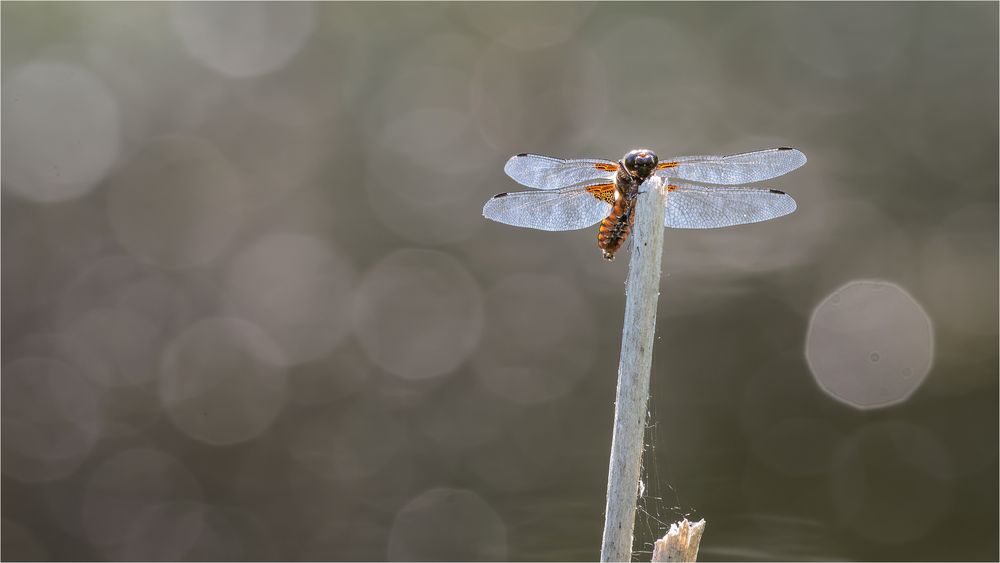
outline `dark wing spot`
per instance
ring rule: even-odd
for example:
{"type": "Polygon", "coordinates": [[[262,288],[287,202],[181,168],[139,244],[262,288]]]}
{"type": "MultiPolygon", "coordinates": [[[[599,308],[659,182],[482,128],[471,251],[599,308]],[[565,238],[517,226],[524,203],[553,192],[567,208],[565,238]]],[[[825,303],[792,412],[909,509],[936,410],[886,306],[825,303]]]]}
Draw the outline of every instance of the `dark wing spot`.
{"type": "Polygon", "coordinates": [[[524,157],[528,156],[528,153],[521,153],[516,155],[518,157],[524,157]]]}
{"type": "Polygon", "coordinates": [[[494,196],[493,197],[492,199],[500,198],[509,195],[509,193],[505,192],[506,193],[501,193],[494,196]]]}
{"type": "Polygon", "coordinates": [[[794,148],[788,147],[779,147],[778,150],[795,150],[794,148]]]}
{"type": "Polygon", "coordinates": [[[777,194],[783,195],[787,195],[785,192],[777,190],[772,189],[768,190],[772,193],[777,194]]]}

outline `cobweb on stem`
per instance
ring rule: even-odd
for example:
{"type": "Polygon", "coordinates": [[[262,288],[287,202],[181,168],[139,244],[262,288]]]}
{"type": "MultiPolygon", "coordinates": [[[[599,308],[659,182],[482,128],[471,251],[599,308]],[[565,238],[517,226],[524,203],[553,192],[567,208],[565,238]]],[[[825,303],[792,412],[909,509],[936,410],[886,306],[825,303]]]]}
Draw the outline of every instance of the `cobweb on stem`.
{"type": "Polygon", "coordinates": [[[659,442],[655,395],[653,389],[655,378],[651,378],[650,384],[651,388],[644,440],[644,453],[642,462],[637,505],[637,519],[633,543],[632,560],[647,561],[652,557],[655,541],[661,538],[674,522],[686,518],[690,519],[696,510],[682,503],[678,490],[668,482],[671,473],[669,465],[661,471],[657,454],[657,447],[659,442]]]}

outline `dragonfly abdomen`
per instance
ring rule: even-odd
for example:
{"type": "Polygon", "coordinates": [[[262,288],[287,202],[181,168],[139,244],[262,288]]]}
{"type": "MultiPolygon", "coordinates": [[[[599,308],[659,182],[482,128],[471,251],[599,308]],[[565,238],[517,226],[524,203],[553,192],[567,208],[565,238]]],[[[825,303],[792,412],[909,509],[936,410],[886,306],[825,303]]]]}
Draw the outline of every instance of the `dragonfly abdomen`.
{"type": "Polygon", "coordinates": [[[598,234],[598,246],[603,250],[604,258],[608,260],[613,260],[616,252],[620,249],[631,232],[634,220],[635,197],[618,197],[610,214],[602,220],[598,234]]]}

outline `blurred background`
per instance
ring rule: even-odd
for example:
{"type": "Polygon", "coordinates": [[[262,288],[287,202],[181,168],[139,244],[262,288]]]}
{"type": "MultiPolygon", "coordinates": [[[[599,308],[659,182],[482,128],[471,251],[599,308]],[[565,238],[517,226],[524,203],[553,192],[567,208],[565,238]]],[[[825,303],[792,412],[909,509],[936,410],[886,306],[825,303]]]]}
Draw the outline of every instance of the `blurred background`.
{"type": "Polygon", "coordinates": [[[501,171],[510,154],[613,158],[642,145],[667,157],[795,146],[809,157],[808,165],[767,185],[795,196],[798,212],[771,222],[716,231],[667,231],[646,455],[634,558],[648,561],[652,540],[682,516],[708,519],[701,560],[997,560],[998,536],[998,9],[997,3],[680,4],[23,3],[2,6],[2,525],[3,559],[384,560],[440,559],[591,560],[599,555],[628,257],[605,263],[596,244],[596,229],[552,234],[489,223],[480,214],[488,196],[518,188],[501,171]]]}

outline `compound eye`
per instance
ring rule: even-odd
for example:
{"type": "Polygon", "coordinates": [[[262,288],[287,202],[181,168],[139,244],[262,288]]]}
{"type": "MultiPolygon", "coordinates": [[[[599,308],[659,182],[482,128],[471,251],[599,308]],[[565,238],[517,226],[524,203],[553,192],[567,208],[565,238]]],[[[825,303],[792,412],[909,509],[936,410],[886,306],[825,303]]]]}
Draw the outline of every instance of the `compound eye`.
{"type": "Polygon", "coordinates": [[[631,170],[635,170],[636,162],[636,156],[633,152],[625,156],[624,162],[626,169],[631,170]]]}

